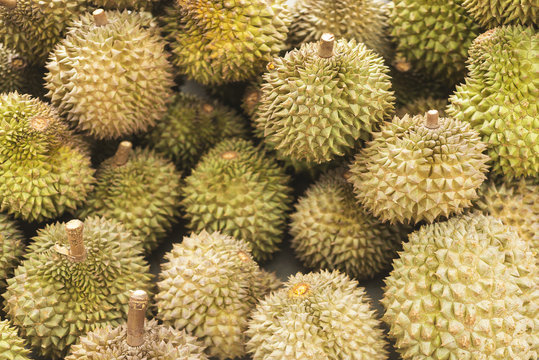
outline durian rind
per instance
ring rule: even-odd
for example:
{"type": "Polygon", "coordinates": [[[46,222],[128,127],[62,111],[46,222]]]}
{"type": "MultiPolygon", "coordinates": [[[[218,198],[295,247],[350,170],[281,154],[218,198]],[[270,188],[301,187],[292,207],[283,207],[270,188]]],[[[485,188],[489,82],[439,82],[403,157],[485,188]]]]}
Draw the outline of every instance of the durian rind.
{"type": "Polygon", "coordinates": [[[474,18],[479,23],[483,26],[490,28],[500,25],[518,24],[539,26],[539,3],[535,0],[463,0],[462,5],[474,18]]]}
{"type": "Polygon", "coordinates": [[[0,320],[0,360],[30,360],[30,356],[29,358],[30,351],[25,348],[25,340],[18,335],[17,329],[10,324],[7,320],[0,320]]]}
{"type": "MultiPolygon", "coordinates": [[[[22,231],[17,226],[8,216],[0,213],[0,292],[7,286],[6,279],[10,277],[14,269],[17,265],[24,252],[23,235],[22,231]]],[[[2,348],[0,345],[0,351],[2,348]]]]}

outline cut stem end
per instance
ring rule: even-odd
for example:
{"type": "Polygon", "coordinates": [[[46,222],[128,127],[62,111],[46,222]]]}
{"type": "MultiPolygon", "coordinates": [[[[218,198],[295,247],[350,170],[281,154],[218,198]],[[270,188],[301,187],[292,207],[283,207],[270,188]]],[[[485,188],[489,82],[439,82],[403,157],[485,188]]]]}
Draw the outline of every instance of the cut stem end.
{"type": "Polygon", "coordinates": [[[94,21],[97,26],[103,26],[107,24],[108,24],[108,19],[106,13],[103,9],[96,9],[92,14],[94,18],[94,21]]]}
{"type": "Polygon", "coordinates": [[[128,141],[122,141],[119,145],[117,150],[113,158],[113,161],[114,165],[118,166],[122,166],[126,164],[129,159],[130,155],[132,152],[132,143],[128,141]]]}
{"type": "Polygon", "coordinates": [[[75,219],[66,223],[65,228],[69,245],[69,256],[73,262],[82,262],[86,257],[86,251],[84,245],[83,236],[83,232],[84,226],[83,222],[77,219],[75,219]]]}
{"type": "Polygon", "coordinates": [[[17,5],[17,0],[0,0],[0,6],[3,6],[9,9],[12,9],[16,7],[17,5]]]}
{"type": "Polygon", "coordinates": [[[334,45],[335,41],[334,35],[330,33],[324,33],[321,38],[320,42],[319,51],[318,55],[323,58],[329,58],[333,56],[334,45]]]}
{"type": "Polygon", "coordinates": [[[439,112],[436,110],[429,110],[427,113],[426,127],[431,129],[435,129],[439,127],[440,126],[439,121],[439,112]]]}
{"type": "Polygon", "coordinates": [[[144,326],[148,301],[148,296],[146,292],[142,290],[136,290],[131,295],[129,301],[129,305],[127,325],[127,344],[132,347],[141,346],[144,342],[144,326]]]}

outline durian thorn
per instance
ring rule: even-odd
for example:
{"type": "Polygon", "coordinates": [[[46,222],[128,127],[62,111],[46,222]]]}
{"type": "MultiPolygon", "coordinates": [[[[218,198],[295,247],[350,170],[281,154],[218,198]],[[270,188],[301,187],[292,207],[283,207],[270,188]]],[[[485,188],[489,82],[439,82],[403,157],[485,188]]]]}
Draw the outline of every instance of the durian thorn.
{"type": "Polygon", "coordinates": [[[98,26],[103,26],[107,24],[108,24],[108,19],[106,13],[103,9],[97,9],[92,13],[94,20],[95,24],[98,26]]]}
{"type": "Polygon", "coordinates": [[[70,259],[74,262],[79,262],[83,261],[86,257],[86,250],[84,246],[83,236],[83,232],[84,226],[83,222],[77,219],[75,219],[66,223],[65,228],[69,245],[69,255],[70,259]]]}
{"type": "Polygon", "coordinates": [[[0,6],[3,6],[7,8],[12,9],[16,7],[17,5],[17,0],[0,0],[0,6]]]}
{"type": "Polygon", "coordinates": [[[214,106],[208,103],[204,103],[206,104],[203,104],[202,108],[204,112],[208,113],[208,114],[214,111],[214,106]]]}
{"type": "Polygon", "coordinates": [[[127,345],[134,347],[141,346],[144,342],[144,328],[146,313],[148,302],[148,294],[143,290],[136,290],[130,295],[127,324],[127,345]]]}
{"type": "Polygon", "coordinates": [[[132,151],[132,143],[129,141],[122,141],[119,145],[117,150],[113,158],[113,161],[114,165],[118,166],[122,166],[126,164],[129,158],[132,151]]]}
{"type": "Polygon", "coordinates": [[[330,33],[325,33],[321,36],[318,55],[323,58],[329,58],[333,56],[333,51],[334,47],[335,39],[334,35],[330,33]]]}
{"type": "Polygon", "coordinates": [[[436,110],[429,110],[427,113],[426,127],[430,129],[435,129],[439,127],[440,126],[439,121],[439,112],[436,110]]]}

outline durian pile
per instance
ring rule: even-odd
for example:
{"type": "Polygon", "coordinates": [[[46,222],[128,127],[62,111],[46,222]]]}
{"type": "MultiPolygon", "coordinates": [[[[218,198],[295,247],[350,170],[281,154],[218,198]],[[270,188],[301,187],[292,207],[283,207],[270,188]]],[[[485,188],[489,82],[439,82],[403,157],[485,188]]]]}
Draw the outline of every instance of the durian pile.
{"type": "Polygon", "coordinates": [[[392,360],[537,360],[539,354],[539,0],[0,0],[0,360],[392,360]]]}

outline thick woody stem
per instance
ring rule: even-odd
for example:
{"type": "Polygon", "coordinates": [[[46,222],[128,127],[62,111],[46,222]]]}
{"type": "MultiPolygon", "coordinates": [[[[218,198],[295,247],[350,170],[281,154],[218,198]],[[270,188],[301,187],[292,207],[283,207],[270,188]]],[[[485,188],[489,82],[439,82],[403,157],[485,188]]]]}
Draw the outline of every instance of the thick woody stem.
{"type": "Polygon", "coordinates": [[[86,256],[86,251],[84,246],[83,237],[83,230],[84,226],[81,220],[76,219],[70,221],[66,223],[65,228],[69,245],[69,256],[73,262],[80,262],[84,260],[86,256]]]}
{"type": "Polygon", "coordinates": [[[119,145],[117,150],[113,158],[113,161],[114,165],[118,166],[122,166],[126,164],[132,151],[132,143],[128,141],[122,141],[119,145]]]}
{"type": "Polygon", "coordinates": [[[144,344],[144,326],[148,301],[148,296],[146,292],[142,290],[136,290],[131,295],[129,301],[129,305],[127,325],[127,345],[134,347],[144,344]]]}
{"type": "Polygon", "coordinates": [[[437,110],[429,110],[427,113],[426,127],[431,129],[435,129],[439,127],[439,114],[437,110]]]}
{"type": "Polygon", "coordinates": [[[94,21],[97,26],[102,26],[108,24],[108,19],[106,13],[103,9],[96,9],[92,14],[94,18],[94,21]]]}
{"type": "Polygon", "coordinates": [[[324,33],[321,38],[319,47],[319,51],[318,55],[323,58],[329,58],[333,56],[333,52],[335,39],[333,34],[329,33],[324,33]]]}
{"type": "Polygon", "coordinates": [[[0,0],[0,6],[3,6],[8,8],[11,9],[15,8],[17,5],[17,0],[0,0]]]}

